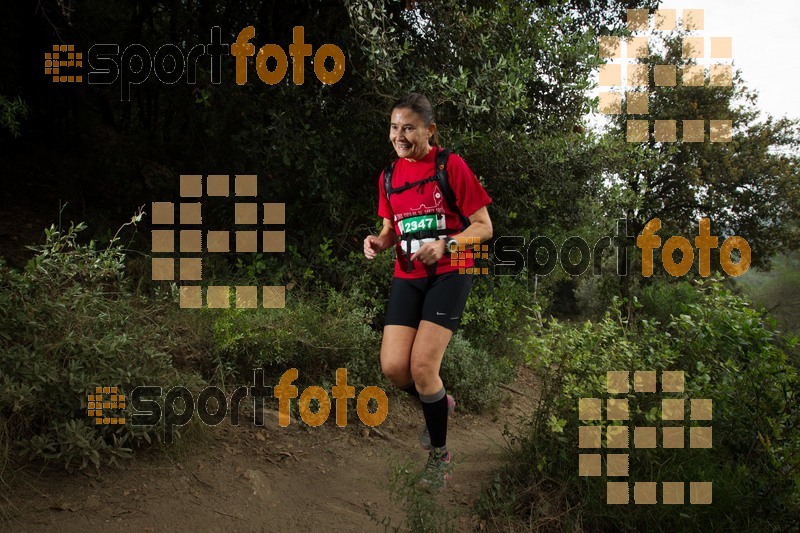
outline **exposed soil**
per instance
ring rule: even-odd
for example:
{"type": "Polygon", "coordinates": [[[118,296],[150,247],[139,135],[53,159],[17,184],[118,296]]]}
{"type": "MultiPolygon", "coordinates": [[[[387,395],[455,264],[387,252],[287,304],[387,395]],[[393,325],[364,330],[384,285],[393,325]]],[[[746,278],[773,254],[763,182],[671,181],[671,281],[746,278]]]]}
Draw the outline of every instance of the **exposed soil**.
{"type": "MultiPolygon", "coordinates": [[[[171,448],[168,453],[150,452],[123,463],[122,468],[105,468],[98,473],[91,469],[76,474],[28,467],[13,475],[13,487],[0,489],[0,530],[21,531],[99,531],[109,527],[131,531],[384,531],[368,512],[397,526],[406,519],[401,505],[391,500],[389,477],[392,466],[410,460],[420,470],[427,458],[417,441],[422,422],[421,409],[410,400],[392,398],[388,419],[378,428],[384,439],[357,421],[342,429],[329,423],[315,429],[294,423],[288,428],[281,428],[271,412],[262,428],[245,423],[232,427],[227,421],[201,432],[199,440],[171,448]]],[[[521,394],[504,391],[505,397],[497,411],[476,416],[457,409],[450,422],[448,445],[454,456],[454,476],[446,491],[434,496],[448,509],[458,513],[458,529],[464,531],[483,528],[473,509],[483,483],[490,481],[502,458],[504,425],[519,426],[534,406],[535,377],[522,367],[512,387],[521,394]]]]}

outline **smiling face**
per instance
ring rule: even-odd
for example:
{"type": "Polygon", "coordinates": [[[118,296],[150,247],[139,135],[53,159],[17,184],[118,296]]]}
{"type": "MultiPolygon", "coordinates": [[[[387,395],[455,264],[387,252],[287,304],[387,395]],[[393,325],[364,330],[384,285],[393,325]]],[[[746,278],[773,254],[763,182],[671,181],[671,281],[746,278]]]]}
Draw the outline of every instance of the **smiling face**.
{"type": "Polygon", "coordinates": [[[398,157],[410,160],[419,160],[425,157],[431,149],[429,142],[436,128],[435,123],[426,124],[419,114],[408,108],[395,108],[391,113],[390,138],[398,157]]]}

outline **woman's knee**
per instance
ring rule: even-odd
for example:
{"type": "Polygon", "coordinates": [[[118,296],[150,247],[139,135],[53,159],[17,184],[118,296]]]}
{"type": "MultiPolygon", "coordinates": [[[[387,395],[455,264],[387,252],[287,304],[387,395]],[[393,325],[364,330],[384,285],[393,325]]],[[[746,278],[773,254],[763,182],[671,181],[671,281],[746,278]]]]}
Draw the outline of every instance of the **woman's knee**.
{"type": "Polygon", "coordinates": [[[416,361],[412,360],[410,371],[412,379],[417,383],[423,386],[428,383],[435,380],[438,376],[438,366],[429,361],[425,360],[416,361]]]}
{"type": "Polygon", "coordinates": [[[394,386],[403,386],[411,382],[410,361],[412,348],[416,333],[416,329],[403,326],[385,326],[380,358],[382,372],[394,386]]]}
{"type": "Polygon", "coordinates": [[[381,370],[388,380],[395,386],[403,386],[409,383],[412,379],[410,370],[407,364],[396,360],[392,361],[381,361],[381,370]]]}

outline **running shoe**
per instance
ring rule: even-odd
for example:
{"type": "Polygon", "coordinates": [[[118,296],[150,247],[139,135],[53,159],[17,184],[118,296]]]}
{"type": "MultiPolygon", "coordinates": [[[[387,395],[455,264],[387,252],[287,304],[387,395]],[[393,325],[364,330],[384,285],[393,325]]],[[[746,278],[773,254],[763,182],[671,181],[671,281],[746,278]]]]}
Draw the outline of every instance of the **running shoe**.
{"type": "MultiPolygon", "coordinates": [[[[421,447],[426,450],[431,450],[432,446],[429,431],[426,424],[420,434],[419,440],[421,447]]],[[[452,415],[456,406],[455,400],[452,395],[447,394],[448,408],[448,418],[452,415]]]]}
{"type": "Polygon", "coordinates": [[[429,453],[428,461],[420,479],[419,483],[425,490],[444,490],[451,478],[451,455],[448,451],[444,451],[440,448],[434,448],[429,453]]]}

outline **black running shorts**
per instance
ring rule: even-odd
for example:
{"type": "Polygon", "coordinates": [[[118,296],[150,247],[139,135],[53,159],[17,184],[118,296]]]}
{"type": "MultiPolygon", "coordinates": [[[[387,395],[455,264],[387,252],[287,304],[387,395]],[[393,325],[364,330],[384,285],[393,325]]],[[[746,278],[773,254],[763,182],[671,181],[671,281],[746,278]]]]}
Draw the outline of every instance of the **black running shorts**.
{"type": "Polygon", "coordinates": [[[433,277],[413,279],[393,278],[385,321],[385,325],[400,325],[418,328],[421,320],[426,320],[440,325],[454,332],[458,327],[472,283],[473,275],[451,272],[433,277]]]}

